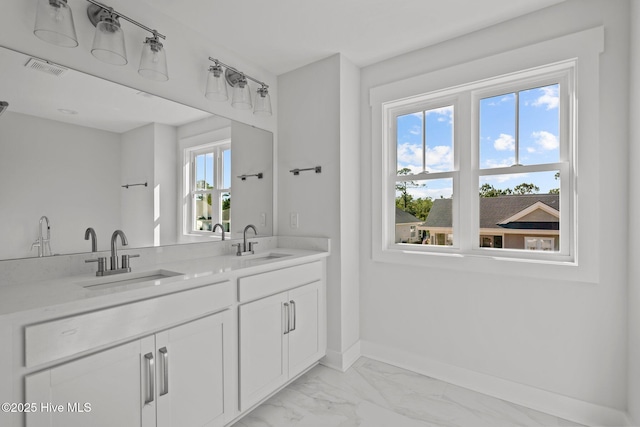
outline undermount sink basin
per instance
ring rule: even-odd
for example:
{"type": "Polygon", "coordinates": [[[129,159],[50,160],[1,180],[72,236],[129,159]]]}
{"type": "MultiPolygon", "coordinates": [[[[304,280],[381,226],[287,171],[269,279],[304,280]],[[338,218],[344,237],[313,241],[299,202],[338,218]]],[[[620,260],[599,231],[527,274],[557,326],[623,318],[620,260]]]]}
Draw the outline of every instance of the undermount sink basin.
{"type": "Polygon", "coordinates": [[[246,266],[250,266],[265,263],[279,259],[291,256],[290,254],[278,253],[267,253],[265,254],[261,254],[250,256],[246,258],[240,258],[242,265],[246,266]]]}
{"type": "Polygon", "coordinates": [[[143,284],[149,286],[163,284],[165,279],[183,275],[183,273],[160,269],[151,271],[128,273],[118,274],[110,276],[106,276],[88,280],[78,283],[87,290],[101,290],[132,285],[143,284]]]}

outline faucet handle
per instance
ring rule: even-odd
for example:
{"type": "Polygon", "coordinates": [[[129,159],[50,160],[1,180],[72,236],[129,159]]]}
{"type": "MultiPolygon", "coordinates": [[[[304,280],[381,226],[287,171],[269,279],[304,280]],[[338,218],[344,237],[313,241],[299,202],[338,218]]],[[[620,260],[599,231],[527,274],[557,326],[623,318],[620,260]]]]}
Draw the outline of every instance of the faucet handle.
{"type": "Polygon", "coordinates": [[[140,257],[140,255],[138,254],[134,254],[130,255],[126,254],[123,254],[122,257],[121,268],[124,269],[130,268],[130,262],[129,264],[130,258],[132,258],[140,257]]]}
{"type": "Polygon", "coordinates": [[[230,245],[233,247],[237,247],[236,255],[239,256],[242,254],[241,244],[239,243],[235,244],[230,245]]]}
{"type": "Polygon", "coordinates": [[[85,260],[85,263],[97,262],[98,264],[98,269],[96,273],[96,276],[100,276],[104,275],[106,264],[106,257],[100,257],[96,259],[89,259],[85,260]]]}
{"type": "Polygon", "coordinates": [[[260,243],[256,241],[249,241],[248,243],[248,247],[247,249],[248,251],[253,253],[254,251],[254,246],[260,243]]]}

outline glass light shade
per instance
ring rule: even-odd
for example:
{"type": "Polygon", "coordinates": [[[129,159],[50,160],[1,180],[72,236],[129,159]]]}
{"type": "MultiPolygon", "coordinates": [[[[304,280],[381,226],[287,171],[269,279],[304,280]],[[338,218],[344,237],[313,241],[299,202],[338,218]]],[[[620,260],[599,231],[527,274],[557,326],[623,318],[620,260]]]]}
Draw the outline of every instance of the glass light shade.
{"type": "Polygon", "coordinates": [[[228,97],[227,87],[224,75],[220,66],[214,65],[209,68],[209,70],[205,95],[207,99],[218,101],[226,101],[228,97]]]}
{"type": "Polygon", "coordinates": [[[105,18],[97,23],[93,44],[91,52],[94,57],[106,63],[121,66],[127,64],[126,52],[124,40],[124,35],[119,23],[115,19],[109,18],[105,18]]]}
{"type": "Polygon", "coordinates": [[[240,109],[252,109],[252,104],[250,88],[249,84],[244,79],[239,81],[234,85],[231,105],[235,108],[240,109]]]}
{"type": "Polygon", "coordinates": [[[255,115],[266,116],[272,116],[272,112],[270,96],[266,87],[262,87],[257,90],[257,93],[255,98],[254,113],[255,115]]]}
{"type": "Polygon", "coordinates": [[[143,44],[143,48],[141,58],[139,69],[139,74],[148,79],[158,81],[168,81],[168,74],[166,56],[166,52],[162,44],[158,41],[157,37],[148,37],[143,44]]]}
{"type": "Polygon", "coordinates": [[[47,42],[64,47],[74,47],[78,46],[77,38],[71,10],[67,4],[66,0],[38,0],[37,4],[36,19],[34,30],[34,34],[39,38],[47,42]]]}

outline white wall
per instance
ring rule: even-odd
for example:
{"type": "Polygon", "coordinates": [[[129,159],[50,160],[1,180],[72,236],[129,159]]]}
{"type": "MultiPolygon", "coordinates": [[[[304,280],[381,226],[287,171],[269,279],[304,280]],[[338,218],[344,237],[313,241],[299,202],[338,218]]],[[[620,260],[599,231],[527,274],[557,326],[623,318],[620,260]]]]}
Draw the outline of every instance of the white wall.
{"type": "Polygon", "coordinates": [[[0,245],[0,259],[5,259],[37,256],[37,248],[30,249],[31,244],[38,238],[39,218],[45,214],[51,222],[51,248],[54,253],[71,253],[89,251],[92,243],[84,241],[84,232],[87,227],[94,227],[98,235],[99,250],[108,248],[107,232],[120,226],[120,199],[119,134],[59,122],[7,111],[0,118],[0,194],[2,198],[0,205],[0,235],[3,241],[0,245]]]}
{"type": "MultiPolygon", "coordinates": [[[[242,237],[244,228],[247,224],[254,224],[259,235],[271,235],[273,231],[273,194],[272,190],[274,181],[273,152],[273,137],[271,133],[233,121],[231,125],[232,153],[231,158],[232,175],[231,180],[231,231],[233,237],[242,237]],[[264,178],[250,177],[243,181],[237,175],[252,175],[262,172],[264,178]]],[[[253,236],[253,232],[249,231],[248,236],[253,236]]]]}
{"type": "Polygon", "coordinates": [[[357,215],[350,211],[357,203],[358,175],[359,169],[357,152],[358,138],[356,107],[351,103],[357,98],[359,74],[357,69],[339,54],[279,76],[280,119],[278,125],[278,233],[282,235],[331,237],[331,254],[328,260],[327,295],[328,307],[328,342],[329,364],[341,368],[348,364],[344,354],[357,341],[359,325],[355,317],[359,311],[357,259],[358,233],[357,215]],[[295,176],[289,171],[296,168],[302,169],[321,165],[322,172],[307,171],[295,176]],[[298,214],[298,228],[291,228],[291,213],[298,214]]]}
{"type": "Polygon", "coordinates": [[[630,121],[629,166],[629,227],[628,248],[629,270],[628,319],[628,412],[636,424],[640,424],[640,264],[636,261],[640,259],[640,248],[637,243],[640,239],[640,225],[637,220],[640,210],[640,187],[636,184],[640,183],[640,170],[638,166],[640,162],[640,110],[640,0],[632,0],[630,17],[631,27],[630,66],[630,107],[629,111],[630,121]]]}
{"type": "Polygon", "coordinates": [[[173,126],[154,124],[154,185],[153,189],[154,195],[154,212],[153,216],[154,226],[154,246],[162,245],[175,244],[178,238],[177,213],[176,209],[178,197],[179,176],[177,174],[177,129],[173,126]]]}
{"type": "Polygon", "coordinates": [[[121,156],[120,160],[121,170],[120,179],[121,185],[147,183],[149,186],[136,186],[120,189],[121,199],[121,217],[122,229],[131,244],[137,247],[154,246],[154,148],[155,128],[154,124],[149,124],[121,134],[121,156]]]}
{"type": "Polygon", "coordinates": [[[624,111],[627,100],[628,1],[568,0],[562,4],[456,39],[363,68],[361,76],[362,191],[361,196],[361,335],[364,349],[387,355],[392,362],[426,370],[435,376],[445,371],[469,374],[468,379],[480,374],[518,384],[596,405],[624,410],[626,406],[626,229],[613,225],[627,223],[627,117],[624,111]],[[372,197],[370,160],[372,156],[371,121],[368,93],[374,87],[599,25],[605,25],[605,51],[601,57],[600,80],[600,170],[582,173],[599,173],[599,191],[607,198],[600,205],[581,208],[597,210],[601,246],[599,251],[600,275],[594,283],[528,278],[502,274],[477,274],[467,271],[376,263],[371,258],[372,197]]]}

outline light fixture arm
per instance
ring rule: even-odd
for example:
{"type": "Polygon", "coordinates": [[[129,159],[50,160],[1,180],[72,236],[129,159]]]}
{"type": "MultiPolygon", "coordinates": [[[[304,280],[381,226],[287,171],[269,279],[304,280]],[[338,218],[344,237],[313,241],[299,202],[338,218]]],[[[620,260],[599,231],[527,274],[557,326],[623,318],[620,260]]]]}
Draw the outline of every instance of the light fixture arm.
{"type": "Polygon", "coordinates": [[[107,11],[112,14],[129,22],[153,34],[155,38],[159,37],[166,40],[166,37],[157,31],[146,26],[130,18],[123,14],[118,12],[112,8],[95,0],[85,0],[92,4],[107,11]]]}
{"type": "MultiPolygon", "coordinates": [[[[237,69],[222,62],[217,59],[210,57],[209,56],[209,60],[215,63],[216,65],[225,67],[228,70],[230,70],[241,75],[245,78],[251,80],[256,83],[260,84],[263,88],[267,89],[269,86],[265,83],[254,78],[242,72],[237,69]]],[[[86,0],[92,2],[95,0],[86,0]]]]}

